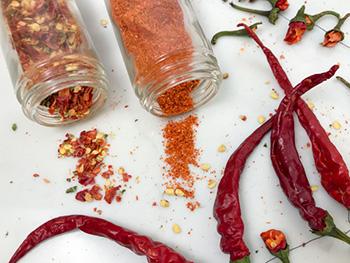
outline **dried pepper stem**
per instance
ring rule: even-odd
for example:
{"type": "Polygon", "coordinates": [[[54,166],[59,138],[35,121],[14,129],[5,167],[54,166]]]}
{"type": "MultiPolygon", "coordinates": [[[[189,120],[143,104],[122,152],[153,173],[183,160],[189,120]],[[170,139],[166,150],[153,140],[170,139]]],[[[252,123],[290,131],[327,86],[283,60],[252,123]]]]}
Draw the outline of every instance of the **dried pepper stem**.
{"type": "Polygon", "coordinates": [[[334,11],[327,10],[325,11],[324,11],[314,15],[311,15],[305,14],[306,24],[307,22],[307,28],[308,30],[312,30],[314,27],[316,22],[323,17],[329,15],[336,17],[338,19],[340,18],[340,14],[334,11]]]}
{"type": "Polygon", "coordinates": [[[250,263],[251,262],[249,257],[244,257],[243,259],[232,261],[231,259],[230,263],[250,263]]]}
{"type": "MultiPolygon", "coordinates": [[[[239,29],[241,30],[227,31],[221,31],[215,34],[210,42],[214,45],[216,44],[219,38],[226,36],[248,36],[248,35],[245,29],[239,29]]],[[[258,22],[250,26],[251,29],[255,30],[259,27],[257,26],[263,24],[260,22],[258,22]]]]}
{"type": "Polygon", "coordinates": [[[337,76],[336,78],[343,83],[346,87],[350,88],[350,82],[349,82],[342,77],[341,76],[337,76]]]}

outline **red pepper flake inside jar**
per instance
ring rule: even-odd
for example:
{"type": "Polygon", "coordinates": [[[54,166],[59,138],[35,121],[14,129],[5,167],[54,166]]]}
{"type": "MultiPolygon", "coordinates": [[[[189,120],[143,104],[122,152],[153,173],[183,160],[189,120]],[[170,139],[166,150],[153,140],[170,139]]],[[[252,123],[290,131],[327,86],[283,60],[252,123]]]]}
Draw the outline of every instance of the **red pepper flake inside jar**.
{"type": "Polygon", "coordinates": [[[195,178],[191,173],[190,169],[190,165],[198,167],[199,150],[195,146],[195,139],[196,131],[195,129],[198,125],[198,117],[191,115],[188,117],[179,121],[171,121],[164,127],[163,132],[165,152],[165,163],[168,165],[165,168],[165,177],[169,180],[166,184],[166,190],[165,192],[171,195],[183,196],[187,198],[194,198],[195,192],[194,186],[195,178]]]}
{"type": "Polygon", "coordinates": [[[110,0],[111,17],[117,27],[116,34],[120,35],[120,44],[124,49],[123,55],[126,62],[130,78],[142,105],[153,114],[160,116],[170,116],[187,112],[209,100],[216,94],[222,75],[209,43],[200,28],[196,17],[189,2],[177,0],[110,0]]]}
{"type": "Polygon", "coordinates": [[[1,23],[5,38],[2,45],[6,53],[11,54],[7,57],[11,77],[16,86],[17,96],[27,117],[43,125],[57,125],[74,121],[84,117],[103,105],[107,92],[107,78],[102,66],[99,62],[81,21],[79,12],[73,1],[63,0],[1,0],[0,11],[4,19],[1,23]]]}

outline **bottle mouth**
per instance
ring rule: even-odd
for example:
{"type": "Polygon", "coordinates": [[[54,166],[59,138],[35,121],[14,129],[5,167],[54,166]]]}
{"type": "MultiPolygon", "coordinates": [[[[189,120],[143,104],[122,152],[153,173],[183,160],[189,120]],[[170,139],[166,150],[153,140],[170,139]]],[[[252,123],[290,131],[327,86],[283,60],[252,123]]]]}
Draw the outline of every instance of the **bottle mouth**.
{"type": "Polygon", "coordinates": [[[108,81],[102,65],[95,58],[84,57],[80,55],[70,55],[55,58],[39,64],[24,73],[19,80],[16,86],[17,92],[17,100],[21,103],[24,114],[30,119],[44,126],[59,126],[72,123],[91,116],[95,114],[103,105],[107,97],[108,81]],[[91,105],[85,114],[77,116],[76,118],[65,118],[57,111],[49,112],[49,108],[42,104],[46,99],[63,90],[76,88],[77,87],[87,87],[92,88],[92,96],[91,105]]]}
{"type": "Polygon", "coordinates": [[[136,78],[135,85],[135,91],[140,100],[142,106],[151,113],[160,117],[166,117],[179,115],[183,114],[203,105],[216,95],[222,80],[222,74],[220,70],[216,59],[212,51],[207,49],[200,51],[191,49],[189,50],[183,50],[170,54],[159,59],[145,77],[141,79],[136,78]],[[191,87],[191,90],[186,93],[184,97],[180,96],[176,97],[178,94],[175,90],[179,87],[191,87]],[[159,99],[165,96],[170,100],[169,105],[161,105],[159,99]],[[178,109],[167,111],[165,107],[171,107],[174,105],[181,105],[178,109]],[[182,99],[186,100],[190,98],[191,102],[187,105],[183,104],[182,99]]]}

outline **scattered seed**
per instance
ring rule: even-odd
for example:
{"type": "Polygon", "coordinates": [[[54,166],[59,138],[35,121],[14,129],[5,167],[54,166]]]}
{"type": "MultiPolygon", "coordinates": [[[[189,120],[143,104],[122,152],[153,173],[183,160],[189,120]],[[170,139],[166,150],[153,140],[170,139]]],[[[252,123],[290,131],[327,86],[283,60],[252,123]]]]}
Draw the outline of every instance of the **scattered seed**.
{"type": "Polygon", "coordinates": [[[275,100],[279,99],[279,94],[274,90],[272,90],[270,94],[270,97],[275,100]]]}
{"type": "Polygon", "coordinates": [[[240,115],[239,117],[242,121],[246,121],[247,120],[247,116],[245,115],[240,115]]]}
{"type": "Polygon", "coordinates": [[[43,178],[43,182],[47,184],[51,183],[50,182],[50,180],[46,178],[43,178]]]}
{"type": "Polygon", "coordinates": [[[319,186],[315,185],[311,186],[312,193],[313,192],[315,192],[319,190],[319,186]]]}
{"type": "Polygon", "coordinates": [[[209,179],[208,184],[208,188],[210,189],[214,189],[216,187],[217,183],[215,180],[211,179],[209,179]]]}
{"type": "Polygon", "coordinates": [[[164,199],[160,200],[160,206],[164,208],[168,208],[170,205],[169,201],[164,199]]]}
{"type": "Polygon", "coordinates": [[[183,192],[181,189],[176,189],[175,191],[175,195],[178,196],[182,197],[185,196],[184,190],[183,192]]]}
{"type": "Polygon", "coordinates": [[[102,25],[105,29],[106,28],[108,24],[108,20],[106,19],[101,19],[100,21],[101,27],[102,25]]]}
{"type": "Polygon", "coordinates": [[[229,77],[229,73],[225,73],[222,75],[223,79],[228,79],[229,77]]]}
{"type": "Polygon", "coordinates": [[[18,127],[16,123],[13,123],[11,127],[12,130],[15,131],[19,128],[18,127]]]}
{"type": "Polygon", "coordinates": [[[77,191],[77,186],[74,186],[69,188],[66,190],[67,195],[69,193],[73,193],[77,191]]]}
{"type": "Polygon", "coordinates": [[[266,120],[266,117],[262,115],[260,115],[259,117],[258,115],[258,120],[259,124],[263,124],[266,120]]]}
{"type": "Polygon", "coordinates": [[[175,190],[172,188],[168,188],[165,190],[165,194],[170,196],[174,196],[175,194],[175,190]]]}
{"type": "Polygon", "coordinates": [[[331,126],[332,126],[333,129],[337,130],[341,129],[342,126],[341,125],[339,121],[334,121],[331,126]]]}
{"type": "Polygon", "coordinates": [[[203,163],[203,165],[202,163],[200,167],[203,171],[208,172],[210,170],[211,166],[211,165],[207,163],[203,163]]]}
{"type": "Polygon", "coordinates": [[[308,100],[307,103],[308,107],[312,110],[315,108],[315,104],[313,102],[308,100]]]}
{"type": "Polygon", "coordinates": [[[222,153],[226,151],[227,148],[226,147],[224,144],[222,144],[218,147],[217,151],[218,149],[218,152],[222,153]]]}
{"type": "Polygon", "coordinates": [[[182,233],[180,232],[182,231],[180,226],[177,224],[173,224],[172,229],[172,231],[176,234],[182,233]]]}

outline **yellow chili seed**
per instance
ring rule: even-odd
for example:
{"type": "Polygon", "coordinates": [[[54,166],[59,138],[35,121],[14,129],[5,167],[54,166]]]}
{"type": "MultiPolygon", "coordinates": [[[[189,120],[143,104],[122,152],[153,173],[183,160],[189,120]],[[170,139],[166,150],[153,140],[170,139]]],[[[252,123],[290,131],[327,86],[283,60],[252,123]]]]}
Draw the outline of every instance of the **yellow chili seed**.
{"type": "Polygon", "coordinates": [[[164,208],[168,208],[170,205],[169,201],[164,199],[160,200],[160,206],[164,208]]]}
{"type": "Polygon", "coordinates": [[[222,75],[223,79],[228,79],[229,77],[229,73],[225,73],[222,75]]]}
{"type": "Polygon", "coordinates": [[[172,231],[176,234],[182,233],[180,232],[182,231],[180,226],[177,224],[173,224],[172,229],[172,231]]]}
{"type": "Polygon", "coordinates": [[[266,117],[262,115],[260,115],[259,117],[258,115],[258,120],[259,124],[263,124],[266,120],[266,117]]]}
{"type": "Polygon", "coordinates": [[[342,129],[340,128],[342,127],[339,121],[334,121],[332,124],[332,128],[336,130],[342,129]]]}
{"type": "Polygon", "coordinates": [[[203,163],[200,167],[203,171],[208,172],[210,170],[211,166],[211,165],[207,163],[203,163]]]}
{"type": "Polygon", "coordinates": [[[319,190],[319,186],[315,185],[311,186],[312,193],[313,192],[315,192],[319,190]]]}
{"type": "Polygon", "coordinates": [[[218,152],[221,152],[222,153],[226,151],[226,146],[223,144],[221,144],[218,148],[218,152]]]}
{"type": "Polygon", "coordinates": [[[178,196],[182,197],[186,194],[180,189],[176,189],[175,191],[175,195],[178,196]]]}
{"type": "Polygon", "coordinates": [[[216,187],[217,183],[215,180],[211,179],[209,179],[208,184],[208,188],[210,189],[214,189],[216,187]]]}
{"type": "Polygon", "coordinates": [[[270,94],[270,97],[275,100],[279,99],[279,94],[274,90],[272,90],[270,94]]]}
{"type": "Polygon", "coordinates": [[[314,103],[311,101],[307,101],[307,104],[310,109],[313,110],[315,107],[314,103]]]}
{"type": "Polygon", "coordinates": [[[175,190],[172,188],[168,188],[165,190],[165,194],[170,196],[174,196],[175,194],[175,190]]]}

